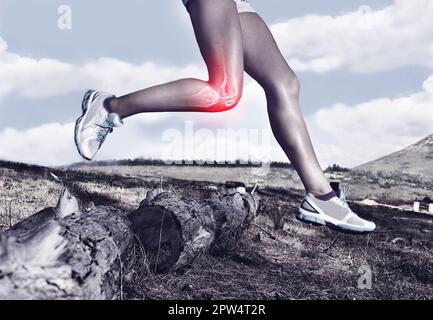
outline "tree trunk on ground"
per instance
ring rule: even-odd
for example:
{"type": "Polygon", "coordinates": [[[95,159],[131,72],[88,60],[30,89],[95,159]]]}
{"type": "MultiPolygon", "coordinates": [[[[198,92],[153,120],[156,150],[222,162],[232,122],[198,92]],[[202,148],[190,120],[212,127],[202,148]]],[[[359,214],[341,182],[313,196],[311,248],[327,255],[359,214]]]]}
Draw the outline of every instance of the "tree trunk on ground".
{"type": "Polygon", "coordinates": [[[79,211],[77,200],[64,188],[57,208],[47,208],[37,213],[0,235],[0,299],[114,299],[121,298],[121,288],[122,266],[121,257],[131,243],[132,237],[127,218],[119,210],[109,207],[98,207],[86,212],[79,211]]]}
{"type": "Polygon", "coordinates": [[[140,241],[147,255],[147,260],[152,271],[163,272],[170,270],[175,270],[192,264],[195,259],[201,254],[207,252],[214,254],[222,254],[235,248],[243,231],[248,228],[258,210],[259,198],[246,193],[239,193],[233,189],[226,194],[199,201],[191,201],[183,200],[168,193],[150,194],[143,200],[138,209],[130,214],[130,218],[134,232],[140,241]]]}
{"type": "Polygon", "coordinates": [[[233,189],[225,195],[199,201],[182,200],[168,193],[155,191],[150,192],[137,209],[128,216],[116,208],[105,206],[101,206],[86,210],[80,210],[77,199],[64,189],[56,208],[47,208],[24,220],[0,235],[0,299],[122,299],[122,279],[133,263],[126,258],[137,238],[144,248],[151,271],[162,272],[190,265],[198,255],[207,252],[219,254],[235,248],[241,234],[247,228],[257,212],[258,198],[246,193],[239,193],[233,189]]]}

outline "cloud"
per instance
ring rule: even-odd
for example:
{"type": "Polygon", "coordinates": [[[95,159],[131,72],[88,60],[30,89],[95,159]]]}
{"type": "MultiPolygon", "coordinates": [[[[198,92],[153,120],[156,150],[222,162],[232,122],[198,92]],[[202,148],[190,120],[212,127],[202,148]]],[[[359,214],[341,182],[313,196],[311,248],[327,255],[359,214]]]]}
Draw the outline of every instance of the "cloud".
{"type": "MultiPolygon", "coordinates": [[[[270,133],[264,105],[264,95],[252,81],[246,87],[246,97],[237,108],[227,113],[215,114],[176,114],[176,120],[168,118],[161,122],[147,122],[147,114],[128,119],[123,128],[117,130],[110,136],[98,155],[97,160],[142,157],[164,158],[171,154],[175,158],[208,158],[229,159],[243,158],[285,160],[285,156],[270,133]],[[246,108],[258,117],[243,117],[246,108]],[[194,121],[190,134],[187,128],[189,121],[194,121]]],[[[354,105],[338,104],[320,110],[306,119],[322,167],[335,163],[348,167],[352,167],[378,158],[414,143],[433,132],[433,75],[425,80],[420,91],[407,96],[393,99],[387,98],[377,99],[354,105]]],[[[49,165],[62,165],[80,160],[73,142],[73,123],[60,124],[52,123],[25,130],[5,129],[0,131],[0,158],[10,160],[49,165]]]]}
{"type": "MultiPolygon", "coordinates": [[[[165,159],[209,159],[226,160],[245,159],[262,160],[271,159],[284,160],[285,157],[272,136],[267,118],[264,95],[258,84],[252,81],[247,81],[244,89],[245,95],[238,107],[224,113],[176,113],[162,114],[158,113],[142,114],[126,119],[123,127],[115,130],[108,138],[97,156],[96,160],[135,158],[139,157],[165,159]],[[253,117],[245,117],[246,113],[256,115],[253,117]]],[[[74,144],[73,133],[74,123],[50,123],[27,129],[19,130],[12,128],[0,129],[0,159],[37,164],[57,166],[81,161],[74,144]]]]}
{"type": "MultiPolygon", "coordinates": [[[[433,66],[433,0],[395,0],[393,4],[380,10],[372,11],[365,6],[356,11],[336,16],[310,15],[292,19],[286,22],[273,24],[271,29],[284,54],[295,70],[323,73],[340,68],[347,68],[358,73],[368,73],[394,69],[406,66],[433,66]]],[[[13,94],[31,98],[43,98],[62,95],[88,88],[95,88],[121,94],[149,86],[185,77],[206,77],[205,65],[171,66],[162,66],[148,61],[137,65],[116,59],[104,57],[88,61],[81,64],[73,64],[55,59],[27,57],[8,51],[6,40],[0,39],[0,95],[13,94]]]]}
{"type": "Polygon", "coordinates": [[[82,91],[87,88],[96,88],[118,94],[122,94],[158,84],[185,77],[202,77],[207,74],[202,66],[190,65],[182,67],[168,66],[160,66],[151,62],[147,62],[137,65],[111,58],[99,58],[80,65],[76,65],[53,59],[45,58],[37,59],[30,57],[24,57],[8,51],[6,42],[0,38],[0,95],[13,94],[31,98],[44,98],[64,95],[76,91],[82,91]]]}
{"type": "Polygon", "coordinates": [[[382,98],[351,106],[343,104],[337,104],[331,107],[322,109],[316,112],[309,120],[311,130],[322,163],[336,163],[349,167],[361,164],[398,150],[416,142],[428,135],[433,133],[433,74],[423,84],[422,90],[409,96],[394,99],[382,98]]]}
{"type": "Polygon", "coordinates": [[[285,56],[295,70],[322,73],[345,67],[355,72],[362,73],[370,73],[394,69],[406,66],[422,66],[433,67],[433,1],[427,0],[394,0],[393,4],[382,9],[373,11],[367,6],[362,6],[356,11],[343,14],[338,16],[308,15],[272,25],[271,29],[285,56]]]}
{"type": "Polygon", "coordinates": [[[73,127],[72,123],[67,124],[52,123],[25,130],[17,130],[12,128],[8,128],[0,131],[0,159],[5,159],[13,161],[50,165],[57,165],[67,163],[76,158],[71,156],[74,149],[73,136],[72,138],[73,127]]]}
{"type": "MultiPolygon", "coordinates": [[[[393,4],[380,10],[372,11],[367,7],[337,16],[308,15],[272,25],[271,29],[285,56],[296,70],[323,73],[344,67],[358,73],[369,73],[395,69],[405,66],[433,66],[433,0],[396,0],[393,4]]],[[[335,162],[345,166],[353,166],[379,157],[415,142],[433,131],[430,119],[433,119],[433,76],[425,81],[421,90],[409,96],[394,99],[382,98],[355,105],[337,104],[320,110],[306,119],[321,162],[324,166],[335,162]]],[[[8,50],[6,41],[0,38],[0,97],[10,94],[36,99],[58,96],[90,88],[96,88],[120,94],[184,77],[206,77],[206,71],[202,65],[174,66],[164,66],[149,62],[134,64],[111,58],[99,58],[76,64],[48,58],[25,57],[8,50]]],[[[156,129],[162,122],[149,126],[149,122],[162,118],[168,128],[178,129],[186,120],[194,120],[198,127],[209,128],[214,132],[218,129],[236,128],[269,129],[263,92],[255,82],[245,84],[244,97],[239,106],[230,112],[212,115],[206,114],[149,114],[128,119],[126,126],[113,134],[99,154],[98,159],[146,157],[161,157],[164,145],[160,138],[165,129],[156,129]]],[[[9,128],[0,130],[0,158],[25,162],[53,165],[65,164],[79,160],[73,141],[73,123],[52,123],[24,130],[9,128]]],[[[285,160],[284,156],[275,141],[271,140],[255,146],[271,153],[272,160],[285,160]]],[[[221,139],[216,137],[211,145],[222,144],[221,139]]],[[[206,153],[206,147],[199,150],[206,153]]],[[[244,138],[243,147],[247,144],[244,138]]]]}

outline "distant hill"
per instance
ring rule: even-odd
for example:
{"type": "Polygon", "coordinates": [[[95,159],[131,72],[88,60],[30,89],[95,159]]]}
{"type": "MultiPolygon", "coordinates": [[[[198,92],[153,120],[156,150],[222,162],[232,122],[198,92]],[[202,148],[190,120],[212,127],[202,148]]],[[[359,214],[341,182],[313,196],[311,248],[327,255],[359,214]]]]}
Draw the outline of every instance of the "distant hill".
{"type": "Polygon", "coordinates": [[[367,163],[357,167],[353,170],[384,171],[396,171],[411,174],[421,175],[433,178],[433,134],[408,147],[376,160],[367,163]]]}
{"type": "Polygon", "coordinates": [[[8,169],[16,171],[16,172],[25,173],[25,172],[38,175],[45,175],[50,171],[55,171],[55,169],[43,166],[36,165],[17,162],[2,160],[0,158],[0,169],[8,169]]]}

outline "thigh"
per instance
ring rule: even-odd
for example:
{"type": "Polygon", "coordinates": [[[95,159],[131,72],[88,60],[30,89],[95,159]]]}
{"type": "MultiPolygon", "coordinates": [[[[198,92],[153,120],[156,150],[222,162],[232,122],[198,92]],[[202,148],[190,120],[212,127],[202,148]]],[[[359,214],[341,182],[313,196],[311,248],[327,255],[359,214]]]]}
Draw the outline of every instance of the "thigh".
{"type": "Polygon", "coordinates": [[[190,0],[187,4],[187,8],[190,15],[196,38],[201,52],[209,71],[209,81],[212,83],[222,83],[225,81],[235,81],[241,85],[244,66],[243,65],[243,47],[241,26],[235,2],[231,0],[190,0]]]}
{"type": "Polygon", "coordinates": [[[279,85],[279,83],[287,83],[296,78],[296,76],[286,61],[278,47],[276,42],[268,27],[261,17],[255,13],[241,13],[240,18],[242,32],[244,55],[244,61],[245,71],[264,87],[279,85]]]}

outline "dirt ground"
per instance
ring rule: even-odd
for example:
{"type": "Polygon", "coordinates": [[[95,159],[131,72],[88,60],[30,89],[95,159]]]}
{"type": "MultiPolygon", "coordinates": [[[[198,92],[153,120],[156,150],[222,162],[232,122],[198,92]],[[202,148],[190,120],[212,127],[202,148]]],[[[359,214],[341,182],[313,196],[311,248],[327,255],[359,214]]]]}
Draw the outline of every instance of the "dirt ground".
{"type": "MultiPolygon", "coordinates": [[[[294,216],[303,194],[299,189],[283,188],[269,184],[260,186],[257,191],[262,199],[262,209],[255,222],[244,236],[236,251],[227,253],[224,257],[201,256],[191,268],[166,274],[155,274],[150,272],[143,259],[139,259],[132,273],[124,279],[124,297],[130,299],[433,299],[433,218],[427,215],[402,211],[390,208],[365,206],[350,201],[351,208],[361,216],[373,220],[378,226],[377,231],[370,235],[357,235],[341,234],[323,227],[316,227],[298,222],[294,216]],[[371,274],[371,286],[368,279],[371,274]]],[[[110,204],[129,210],[136,208],[149,189],[160,187],[184,197],[201,197],[203,188],[220,182],[200,181],[157,176],[143,177],[115,172],[62,171],[50,170],[65,179],[76,182],[83,189],[83,201],[92,201],[96,204],[110,204]]],[[[46,207],[55,205],[62,186],[45,168],[22,166],[2,163],[0,167],[0,230],[5,229],[33,213],[46,207]]],[[[424,186],[420,186],[419,193],[424,194],[424,186]]]]}

